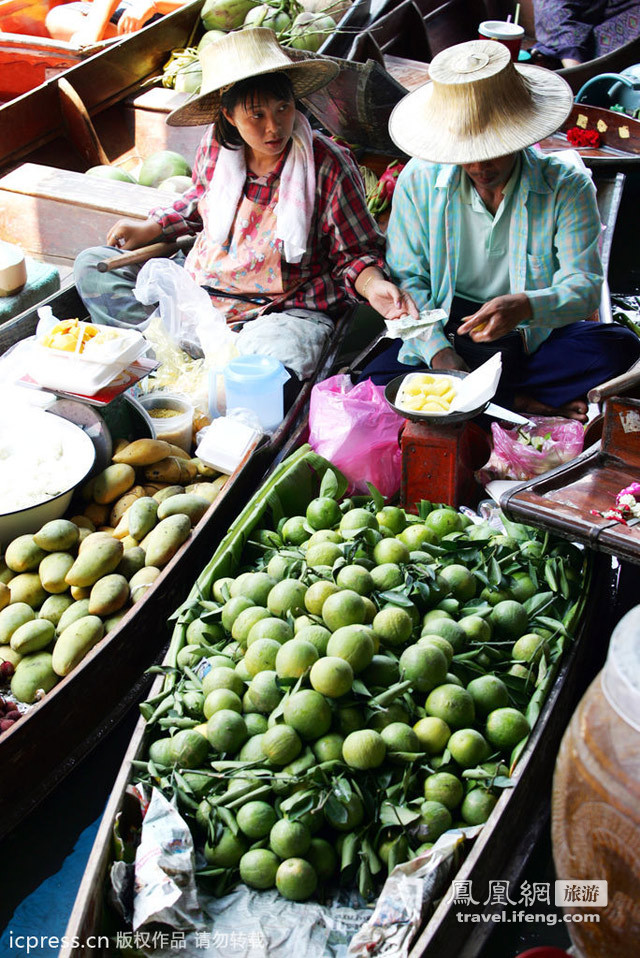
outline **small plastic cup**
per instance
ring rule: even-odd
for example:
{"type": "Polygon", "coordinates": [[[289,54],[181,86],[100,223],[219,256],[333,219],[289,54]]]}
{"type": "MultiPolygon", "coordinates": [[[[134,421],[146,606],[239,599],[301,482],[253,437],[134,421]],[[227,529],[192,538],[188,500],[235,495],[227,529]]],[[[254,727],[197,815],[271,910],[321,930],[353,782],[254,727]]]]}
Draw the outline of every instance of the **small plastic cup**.
{"type": "Polygon", "coordinates": [[[149,415],[152,422],[155,438],[164,440],[179,446],[190,454],[192,445],[193,413],[193,406],[183,397],[166,393],[156,392],[140,398],[140,403],[149,415]]]}
{"type": "Polygon", "coordinates": [[[479,39],[485,39],[494,40],[501,43],[509,49],[512,61],[517,61],[524,35],[524,29],[521,25],[506,21],[488,20],[481,23],[479,27],[479,39]]]}

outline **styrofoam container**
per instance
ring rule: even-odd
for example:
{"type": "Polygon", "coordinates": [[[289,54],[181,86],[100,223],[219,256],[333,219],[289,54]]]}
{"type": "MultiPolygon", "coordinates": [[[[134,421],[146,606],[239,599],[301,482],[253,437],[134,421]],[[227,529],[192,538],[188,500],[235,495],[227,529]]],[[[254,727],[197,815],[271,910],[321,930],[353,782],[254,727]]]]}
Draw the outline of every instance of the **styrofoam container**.
{"type": "Polygon", "coordinates": [[[32,344],[28,369],[29,374],[41,387],[62,390],[88,396],[93,395],[116,379],[129,364],[133,362],[145,352],[148,345],[142,334],[134,330],[115,330],[114,338],[101,343],[89,340],[81,354],[46,347],[37,341],[32,344]]]}

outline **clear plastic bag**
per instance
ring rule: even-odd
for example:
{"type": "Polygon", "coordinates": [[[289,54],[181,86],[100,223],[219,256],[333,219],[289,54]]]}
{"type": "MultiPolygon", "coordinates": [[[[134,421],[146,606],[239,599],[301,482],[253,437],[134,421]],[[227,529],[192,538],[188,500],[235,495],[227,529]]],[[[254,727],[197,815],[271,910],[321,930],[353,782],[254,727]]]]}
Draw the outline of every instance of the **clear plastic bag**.
{"type": "Polygon", "coordinates": [[[534,417],[530,420],[535,424],[506,430],[496,422],[491,423],[493,447],[489,460],[476,475],[477,480],[484,485],[493,480],[500,479],[526,480],[542,474],[574,458],[582,452],[584,441],[584,427],[579,421],[558,417],[534,417]]]}
{"type": "Polygon", "coordinates": [[[150,319],[160,316],[168,337],[171,341],[197,358],[210,355],[226,347],[235,339],[235,335],[228,327],[223,313],[214,307],[207,292],[195,282],[185,269],[173,260],[164,258],[152,258],[145,263],[138,274],[134,293],[137,299],[146,306],[158,302],[158,309],[151,315],[150,319]]]}
{"type": "Polygon", "coordinates": [[[209,371],[227,363],[236,353],[237,334],[230,330],[222,313],[214,307],[208,295],[179,264],[170,259],[156,258],[146,262],[138,274],[135,290],[136,299],[147,305],[158,302],[158,308],[151,314],[143,336],[149,342],[160,365],[154,374],[140,384],[140,392],[151,392],[160,389],[182,393],[190,399],[196,410],[195,421],[198,427],[209,422],[208,407],[209,371]]]}
{"type": "Polygon", "coordinates": [[[368,493],[367,481],[371,483],[388,499],[399,491],[401,479],[401,453],[398,436],[405,420],[391,409],[384,398],[384,388],[366,380],[353,386],[348,375],[336,375],[315,385],[311,393],[309,418],[310,430],[309,442],[316,452],[329,460],[346,475],[350,483],[349,492],[368,493]]]}

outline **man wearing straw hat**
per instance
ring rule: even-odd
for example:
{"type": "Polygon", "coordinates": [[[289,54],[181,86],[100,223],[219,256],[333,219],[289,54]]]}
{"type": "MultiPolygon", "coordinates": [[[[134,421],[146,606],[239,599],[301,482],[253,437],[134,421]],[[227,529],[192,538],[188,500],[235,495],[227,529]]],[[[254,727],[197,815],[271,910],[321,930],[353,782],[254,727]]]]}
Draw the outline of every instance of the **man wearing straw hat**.
{"type": "Polygon", "coordinates": [[[98,263],[120,251],[136,250],[158,239],[172,240],[189,233],[197,237],[185,261],[185,271],[210,294],[213,305],[237,325],[264,312],[270,313],[243,327],[237,342],[241,352],[267,352],[286,362],[292,351],[304,358],[302,369],[314,368],[312,343],[319,347],[336,317],[359,295],[390,318],[414,309],[407,296],[385,277],[384,240],[368,210],[361,177],[353,157],[327,137],[312,130],[307,118],[296,109],[295,101],[326,85],[339,71],[335,62],[318,56],[293,61],[269,29],[259,28],[233,32],[206,47],[201,54],[203,77],[200,93],[168,116],[168,125],[207,125],[195,161],[192,186],[168,208],[153,209],[145,220],[120,219],[108,232],[107,246],[85,250],[75,261],[76,286],[95,323],[144,327],[153,306],[145,306],[133,295],[140,264],[100,273],[98,263]]]}
{"type": "Polygon", "coordinates": [[[499,349],[504,365],[497,398],[505,405],[531,413],[557,414],[586,421],[588,389],[626,370],[640,353],[640,342],[629,331],[616,325],[586,321],[598,306],[602,281],[599,242],[601,227],[594,190],[588,174],[558,158],[544,156],[531,146],[558,129],[569,114],[574,98],[564,79],[540,67],[513,64],[507,49],[495,41],[477,40],[447,48],[431,61],[429,82],[401,99],[391,115],[389,129],[394,142],[412,158],[397,182],[387,237],[387,262],[393,277],[421,310],[444,308],[449,321],[435,323],[421,343],[411,339],[398,350],[399,339],[365,371],[380,383],[421,363],[436,369],[474,369],[499,349]]]}

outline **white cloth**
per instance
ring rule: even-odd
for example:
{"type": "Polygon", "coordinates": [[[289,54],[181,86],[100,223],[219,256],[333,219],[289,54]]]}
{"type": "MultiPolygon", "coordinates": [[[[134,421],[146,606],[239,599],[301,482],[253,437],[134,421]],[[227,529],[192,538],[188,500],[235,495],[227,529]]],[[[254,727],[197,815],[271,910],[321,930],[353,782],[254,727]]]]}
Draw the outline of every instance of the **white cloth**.
{"type": "Polygon", "coordinates": [[[236,339],[238,355],[263,355],[275,357],[287,367],[292,370],[301,381],[308,379],[316,371],[323,351],[332,333],[334,327],[330,318],[321,313],[304,309],[293,309],[278,313],[269,313],[245,324],[236,339]]]}
{"type": "MultiPolygon", "coordinates": [[[[300,112],[296,111],[291,147],[282,171],[276,215],[277,219],[277,238],[283,242],[285,260],[289,263],[299,263],[305,251],[315,205],[316,181],[312,131],[309,122],[300,112]]],[[[235,150],[220,148],[211,183],[211,195],[216,198],[216,221],[212,239],[221,246],[227,238],[234,220],[247,175],[244,149],[235,150]]]]}

